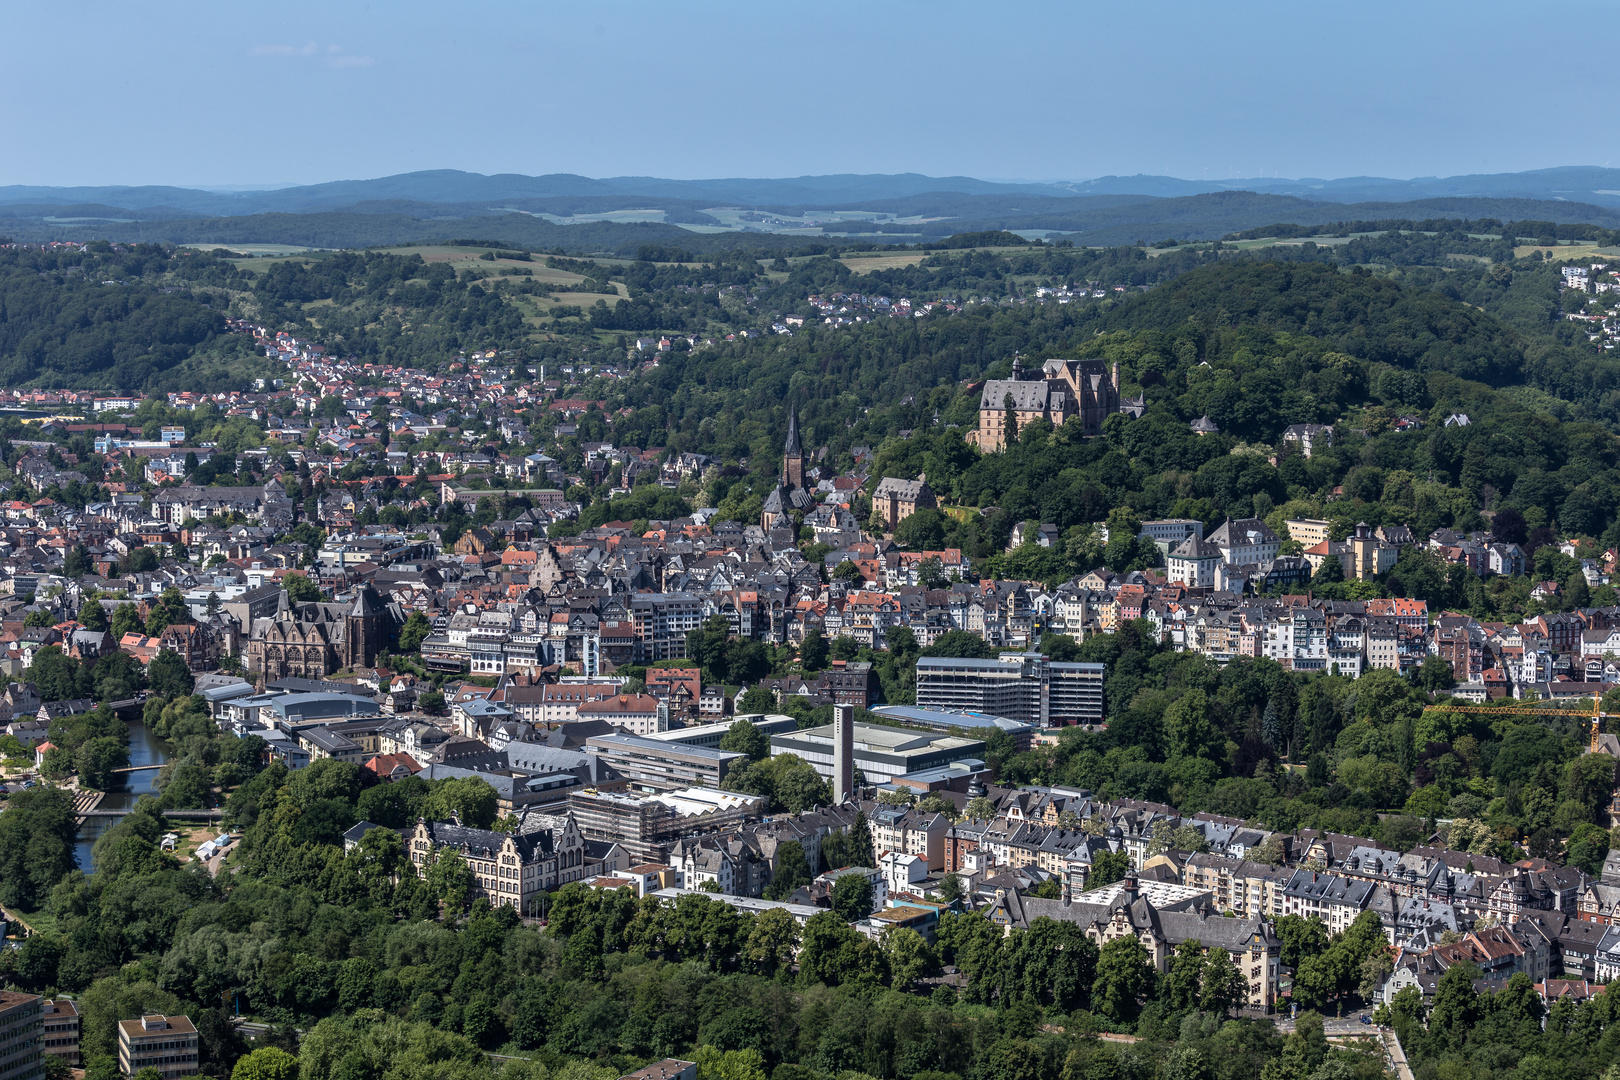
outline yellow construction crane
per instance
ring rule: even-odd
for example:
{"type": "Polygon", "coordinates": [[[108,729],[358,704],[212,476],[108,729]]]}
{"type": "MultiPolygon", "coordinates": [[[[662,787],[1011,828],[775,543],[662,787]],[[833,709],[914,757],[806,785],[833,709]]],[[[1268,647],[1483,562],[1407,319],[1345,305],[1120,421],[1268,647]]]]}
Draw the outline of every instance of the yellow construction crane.
{"type": "Polygon", "coordinates": [[[1518,715],[1544,715],[1565,717],[1587,715],[1591,722],[1589,752],[1598,753],[1598,738],[1601,731],[1601,720],[1607,715],[1601,711],[1601,697],[1594,696],[1591,702],[1592,708],[1589,714],[1569,708],[1539,708],[1533,707],[1459,704],[1431,705],[1424,708],[1425,712],[1449,712],[1479,714],[1489,714],[1504,713],[1518,715]]]}

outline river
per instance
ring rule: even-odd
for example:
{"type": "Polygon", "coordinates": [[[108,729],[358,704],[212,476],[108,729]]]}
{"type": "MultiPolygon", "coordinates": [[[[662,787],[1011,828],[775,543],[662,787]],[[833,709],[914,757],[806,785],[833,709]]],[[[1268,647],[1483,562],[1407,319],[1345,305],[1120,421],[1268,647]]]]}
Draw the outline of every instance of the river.
{"type": "MultiPolygon", "coordinates": [[[[156,794],[158,769],[148,769],[119,775],[120,785],[107,793],[97,808],[105,810],[130,810],[143,795],[156,794]]],[[[150,765],[167,763],[170,756],[168,746],[148,730],[142,721],[128,722],[130,765],[150,765]]],[[[117,822],[117,818],[88,818],[79,828],[75,848],[76,864],[87,873],[93,872],[92,851],[95,840],[107,829],[117,822]]]]}

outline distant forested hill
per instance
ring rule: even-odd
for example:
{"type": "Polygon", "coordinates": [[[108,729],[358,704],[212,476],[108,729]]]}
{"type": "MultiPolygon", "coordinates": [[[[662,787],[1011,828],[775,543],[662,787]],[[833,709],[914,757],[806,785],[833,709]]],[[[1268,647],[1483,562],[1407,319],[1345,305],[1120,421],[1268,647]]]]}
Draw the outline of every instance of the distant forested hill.
{"type": "Polygon", "coordinates": [[[1295,235],[1351,219],[1487,218],[1620,229],[1620,208],[1599,204],[1609,197],[1592,191],[1591,201],[1516,197],[1443,197],[1401,202],[1344,203],[1263,191],[1227,190],[1163,197],[1133,193],[1070,194],[1068,188],[1046,185],[996,185],[949,177],[931,189],[924,178],[806,178],[804,182],[727,181],[713,187],[632,177],[627,187],[580,177],[482,177],[440,172],[232,196],[170,189],[78,189],[0,188],[0,228],[16,238],[34,240],[82,239],[91,234],[129,242],[292,244],[323,248],[355,248],[479,236],[551,252],[629,254],[646,243],[675,243],[698,255],[741,250],[797,250],[815,242],[848,246],[871,239],[935,239],[957,233],[1005,230],[1062,234],[1091,247],[1144,242],[1209,240],[1275,225],[1274,235],[1295,235]],[[718,225],[707,209],[748,204],[793,218],[810,213],[804,232],[739,231],[698,234],[679,225],[718,225]],[[664,222],[589,222],[559,226],[537,214],[567,215],[630,209],[659,210],[667,216],[664,222]],[[829,216],[832,210],[861,212],[862,217],[829,216]]]}
{"type": "Polygon", "coordinates": [[[1241,259],[1193,270],[1108,316],[1103,324],[1112,328],[1172,330],[1190,321],[1211,326],[1259,325],[1320,338],[1342,353],[1419,372],[1439,371],[1494,384],[1520,381],[1524,347],[1520,336],[1493,317],[1432,290],[1405,288],[1399,282],[1362,271],[1348,274],[1331,265],[1241,259]]]}
{"type": "MultiPolygon", "coordinates": [[[[799,250],[811,245],[824,249],[828,244],[814,237],[757,233],[697,233],[672,224],[649,222],[618,223],[604,222],[558,225],[530,214],[461,214],[451,217],[346,211],[99,223],[91,227],[69,227],[36,220],[0,222],[16,240],[83,240],[89,234],[116,242],[164,242],[195,245],[280,244],[335,249],[391,246],[466,238],[487,239],[506,246],[573,253],[633,254],[640,246],[658,243],[675,246],[697,255],[742,249],[799,250]]],[[[840,240],[840,247],[873,246],[840,240]]]]}
{"type": "MultiPolygon", "coordinates": [[[[129,253],[62,254],[0,250],[0,385],[139,389],[222,340],[225,316],[209,304],[207,295],[161,284],[175,256],[160,248],[144,248],[129,253]]],[[[196,272],[232,273],[228,265],[204,268],[200,255],[196,272]]]]}
{"type": "Polygon", "coordinates": [[[973,213],[965,207],[961,216],[923,227],[929,233],[994,229],[1047,230],[1070,234],[1077,244],[1128,244],[1140,240],[1208,240],[1270,222],[1284,222],[1306,226],[1360,219],[1444,217],[1453,218],[1538,219],[1554,222],[1587,223],[1606,228],[1620,228],[1620,209],[1587,204],[1526,199],[1445,198],[1398,203],[1346,204],[1314,201],[1290,196],[1235,191],[1098,206],[1092,199],[1046,200],[1041,206],[986,215],[973,213]]]}

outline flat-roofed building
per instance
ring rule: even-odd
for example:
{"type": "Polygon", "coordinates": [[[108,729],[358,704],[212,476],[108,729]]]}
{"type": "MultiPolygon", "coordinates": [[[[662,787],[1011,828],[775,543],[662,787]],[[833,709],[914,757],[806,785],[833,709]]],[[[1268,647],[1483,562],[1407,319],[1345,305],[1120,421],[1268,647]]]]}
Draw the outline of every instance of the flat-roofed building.
{"type": "MultiPolygon", "coordinates": [[[[982,740],[920,731],[857,723],[854,727],[854,763],[868,784],[886,784],[909,773],[936,768],[959,760],[983,758],[986,747],[982,740]]],[[[780,733],[771,737],[771,755],[794,754],[805,759],[824,777],[832,778],[834,727],[828,726],[780,733]]]]}
{"type": "Polygon", "coordinates": [[[649,792],[673,791],[690,787],[719,787],[733,764],[747,761],[747,754],[719,750],[707,747],[665,742],[633,735],[617,734],[592,736],[586,743],[587,752],[597,755],[634,789],[649,792]]]}
{"type": "Polygon", "coordinates": [[[525,809],[560,812],[570,793],[581,789],[582,781],[574,772],[564,771],[534,773],[504,768],[473,768],[437,763],[430,763],[416,774],[427,781],[468,777],[474,777],[488,783],[495,791],[497,808],[502,815],[516,813],[525,809]]]}
{"type": "Polygon", "coordinates": [[[829,910],[821,907],[750,897],[728,893],[711,893],[703,890],[686,888],[664,888],[651,893],[666,904],[672,906],[685,896],[696,896],[726,904],[744,913],[758,915],[771,910],[783,910],[802,926],[810,919],[829,910]]]}
{"type": "Polygon", "coordinates": [[[656,741],[714,748],[718,748],[721,740],[737,720],[748,720],[755,728],[768,736],[779,732],[795,730],[799,726],[793,717],[780,714],[741,714],[728,720],[658,732],[645,737],[656,741]]]}
{"type": "Polygon", "coordinates": [[[1142,522],[1140,535],[1148,538],[1159,548],[1160,554],[1164,555],[1190,537],[1203,539],[1204,526],[1202,521],[1195,519],[1162,519],[1142,522]]]}
{"type": "Polygon", "coordinates": [[[645,863],[599,876],[585,883],[590,888],[607,890],[630,887],[634,890],[637,897],[644,897],[662,888],[678,888],[683,886],[683,876],[679,871],[664,863],[645,863]]]}
{"type": "Polygon", "coordinates": [[[1105,664],[1072,662],[1068,663],[1048,662],[1047,705],[1047,723],[1054,726],[1102,723],[1104,718],[1104,684],[1106,669],[1105,664]]]}
{"type": "Polygon", "coordinates": [[[873,714],[909,727],[923,728],[939,733],[988,734],[995,730],[1005,731],[1011,736],[1018,751],[1029,750],[1036,727],[1024,722],[973,710],[959,710],[899,705],[879,705],[868,710],[873,714]]]}
{"type": "Polygon", "coordinates": [[[919,707],[985,713],[1041,727],[1103,722],[1103,689],[1106,672],[1104,664],[1055,662],[1033,652],[1004,654],[996,659],[919,657],[916,668],[916,703],[919,707]]]}
{"type": "Polygon", "coordinates": [[[118,1023],[118,1057],[121,1074],[130,1077],[148,1067],[156,1069],[164,1080],[198,1075],[198,1035],[195,1027],[188,1017],[150,1014],[134,1020],[123,1020],[118,1023]]]}
{"type": "Polygon", "coordinates": [[[897,905],[879,909],[854,925],[857,932],[879,941],[888,930],[905,928],[914,930],[926,940],[933,941],[939,919],[939,911],[933,908],[907,905],[897,905]]]}
{"type": "Polygon", "coordinates": [[[592,788],[569,794],[568,808],[585,839],[618,843],[635,861],[660,862],[666,858],[670,844],[679,837],[722,831],[762,817],[765,809],[765,798],[710,788],[689,788],[650,795],[603,791],[592,788]]]}
{"type": "Polygon", "coordinates": [[[1331,521],[1311,519],[1296,519],[1283,522],[1290,538],[1307,548],[1329,542],[1332,525],[1331,521]]]}
{"type": "Polygon", "coordinates": [[[619,1080],[697,1080],[697,1067],[695,1063],[673,1058],[669,1058],[651,1064],[623,1076],[619,1080]]]}
{"type": "Polygon", "coordinates": [[[77,1068],[81,1063],[80,1044],[81,1025],[79,1013],[75,1003],[64,998],[52,999],[42,1000],[43,1036],[42,1048],[44,1053],[58,1057],[77,1068]]]}
{"type": "Polygon", "coordinates": [[[42,1054],[42,999],[37,995],[0,990],[0,1080],[38,1080],[44,1076],[45,1069],[42,1054]]]}

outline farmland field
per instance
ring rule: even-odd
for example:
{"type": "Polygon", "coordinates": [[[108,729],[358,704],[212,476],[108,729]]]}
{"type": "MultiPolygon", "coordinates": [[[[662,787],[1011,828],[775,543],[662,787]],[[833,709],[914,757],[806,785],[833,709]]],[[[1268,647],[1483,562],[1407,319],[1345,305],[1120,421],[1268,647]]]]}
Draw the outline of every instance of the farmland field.
{"type": "Polygon", "coordinates": [[[853,272],[859,274],[880,270],[908,267],[916,264],[929,255],[926,251],[899,255],[891,255],[868,257],[847,257],[839,260],[853,272]]]}

